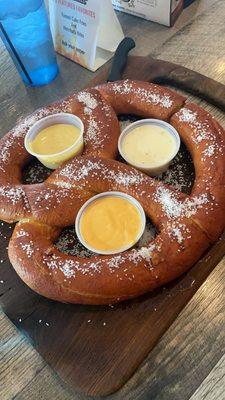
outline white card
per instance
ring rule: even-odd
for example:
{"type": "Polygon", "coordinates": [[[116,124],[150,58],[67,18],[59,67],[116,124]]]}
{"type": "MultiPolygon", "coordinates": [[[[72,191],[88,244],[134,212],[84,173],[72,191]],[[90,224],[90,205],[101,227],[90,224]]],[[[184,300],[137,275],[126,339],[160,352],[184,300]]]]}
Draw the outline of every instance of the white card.
{"type": "Polygon", "coordinates": [[[183,0],[111,0],[115,9],[121,11],[135,15],[167,26],[171,26],[172,23],[174,23],[176,18],[177,18],[183,7],[183,0]]]}
{"type": "Polygon", "coordinates": [[[113,56],[117,46],[124,37],[123,32],[112,5],[111,0],[77,0],[49,0],[49,6],[50,24],[55,48],[57,52],[89,69],[95,71],[113,56]]]}

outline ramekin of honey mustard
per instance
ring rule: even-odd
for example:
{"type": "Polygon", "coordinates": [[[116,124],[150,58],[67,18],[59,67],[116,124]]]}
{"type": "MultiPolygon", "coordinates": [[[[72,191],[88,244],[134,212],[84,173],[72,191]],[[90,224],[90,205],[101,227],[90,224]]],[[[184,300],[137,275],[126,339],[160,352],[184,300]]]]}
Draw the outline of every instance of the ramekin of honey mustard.
{"type": "Polygon", "coordinates": [[[167,122],[155,119],[144,119],[135,122],[127,126],[122,132],[118,141],[118,148],[121,155],[129,164],[153,176],[163,173],[168,167],[173,158],[175,157],[179,150],[180,146],[180,136],[174,127],[167,122]]]}
{"type": "Polygon", "coordinates": [[[77,155],[81,154],[83,150],[83,134],[84,128],[83,123],[80,118],[72,114],[66,113],[60,113],[56,114],[53,114],[43,118],[35,123],[26,134],[24,142],[26,150],[32,155],[38,158],[42,164],[51,169],[56,169],[66,161],[77,155]]]}
{"type": "Polygon", "coordinates": [[[142,237],[146,223],[146,219],[144,211],[139,202],[131,196],[128,195],[121,192],[105,192],[91,198],[82,206],[77,215],[75,223],[75,228],[77,236],[80,241],[85,247],[93,252],[100,254],[113,254],[125,251],[135,245],[135,243],[142,237]]]}

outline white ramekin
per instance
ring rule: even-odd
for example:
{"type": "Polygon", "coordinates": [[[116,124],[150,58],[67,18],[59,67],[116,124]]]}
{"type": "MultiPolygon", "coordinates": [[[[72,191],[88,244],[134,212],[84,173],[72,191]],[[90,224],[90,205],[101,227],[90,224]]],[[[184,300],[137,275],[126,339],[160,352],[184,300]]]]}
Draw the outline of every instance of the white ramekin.
{"type": "Polygon", "coordinates": [[[59,167],[62,163],[68,160],[76,155],[81,154],[83,150],[83,138],[84,126],[82,120],[78,117],[72,114],[66,113],[56,113],[43,118],[36,122],[28,131],[25,137],[24,142],[25,147],[28,152],[32,155],[38,158],[41,163],[47,167],[51,169],[55,169],[59,167]],[[39,154],[32,151],[30,147],[30,142],[34,140],[34,139],[40,131],[46,128],[56,124],[67,124],[75,126],[80,129],[80,134],[79,136],[72,146],[58,153],[48,155],[46,154],[39,154]]]}
{"type": "Polygon", "coordinates": [[[121,155],[125,160],[129,164],[142,171],[150,175],[155,176],[159,175],[166,171],[169,165],[174,158],[177,154],[179,150],[180,146],[180,137],[178,133],[174,127],[168,123],[164,121],[156,119],[143,119],[132,123],[129,125],[122,131],[120,136],[118,140],[118,148],[121,155]],[[175,141],[175,148],[174,152],[166,161],[147,165],[148,166],[135,163],[124,154],[123,149],[123,143],[124,137],[134,129],[143,125],[156,125],[165,129],[174,137],[175,141]]]}
{"type": "MultiPolygon", "coordinates": [[[[136,199],[131,196],[121,192],[114,191],[104,192],[93,197],[86,201],[80,209],[76,217],[75,224],[75,230],[78,238],[81,243],[89,250],[93,252],[98,254],[102,254],[106,255],[119,253],[129,249],[134,246],[134,244],[138,242],[143,234],[145,229],[146,223],[146,218],[145,213],[141,205],[136,199]],[[96,200],[100,198],[104,198],[105,197],[118,197],[123,198],[127,200],[136,207],[140,215],[141,221],[141,225],[139,234],[138,234],[135,242],[131,245],[118,249],[107,251],[108,250],[103,251],[103,250],[100,251],[92,247],[87,243],[85,241],[81,234],[80,229],[80,224],[82,216],[84,212],[89,205],[96,200]]],[[[104,231],[103,234],[104,236],[104,231]]]]}

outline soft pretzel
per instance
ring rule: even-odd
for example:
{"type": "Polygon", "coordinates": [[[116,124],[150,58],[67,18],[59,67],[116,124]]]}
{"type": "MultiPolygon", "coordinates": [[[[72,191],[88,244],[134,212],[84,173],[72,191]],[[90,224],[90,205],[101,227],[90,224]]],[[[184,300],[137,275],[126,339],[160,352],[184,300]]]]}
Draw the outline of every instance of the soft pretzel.
{"type": "MultiPolygon", "coordinates": [[[[96,304],[105,304],[119,301],[134,297],[156,288],[179,276],[198,260],[210,244],[218,238],[225,225],[225,165],[224,160],[225,138],[224,131],[209,113],[194,104],[184,104],[185,98],[165,88],[144,82],[122,81],[103,85],[76,94],[59,103],[39,112],[7,135],[11,141],[8,147],[7,163],[1,156],[0,169],[0,180],[1,184],[0,193],[1,217],[8,221],[18,221],[9,245],[9,256],[13,266],[21,278],[33,289],[44,296],[64,302],[96,304]],[[143,206],[146,213],[158,228],[159,235],[146,246],[111,256],[95,256],[88,258],[80,258],[61,253],[53,244],[64,226],[73,224],[77,212],[86,199],[97,193],[109,190],[118,190],[133,195],[143,206]],[[192,155],[195,167],[195,182],[191,195],[187,196],[125,164],[114,160],[116,152],[118,133],[118,123],[114,110],[117,114],[126,113],[167,120],[177,129],[192,155]],[[29,126],[42,115],[56,110],[72,112],[80,116],[85,121],[85,151],[82,156],[76,157],[52,173],[44,183],[33,185],[20,185],[20,170],[28,158],[23,146],[22,139],[29,126]],[[96,122],[99,134],[97,141],[102,144],[100,149],[95,143],[95,135],[88,134],[88,127],[95,125],[92,121],[96,122]],[[20,157],[15,161],[16,140],[14,144],[14,131],[19,132],[19,145],[20,157]],[[17,169],[10,168],[11,162],[16,163],[17,169]]],[[[8,139],[4,137],[0,143],[2,149],[8,139]]]]}

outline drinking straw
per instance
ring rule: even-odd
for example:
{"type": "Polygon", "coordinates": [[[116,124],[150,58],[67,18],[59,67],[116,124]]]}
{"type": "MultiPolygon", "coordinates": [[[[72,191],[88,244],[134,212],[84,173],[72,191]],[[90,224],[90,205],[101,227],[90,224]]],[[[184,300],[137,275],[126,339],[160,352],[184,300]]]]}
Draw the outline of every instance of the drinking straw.
{"type": "Polygon", "coordinates": [[[19,56],[10,39],[1,22],[0,23],[0,28],[2,31],[6,39],[11,50],[20,66],[26,77],[29,83],[29,84],[33,84],[33,83],[28,73],[19,56]]]}

